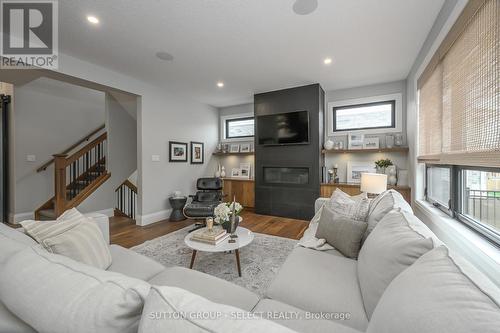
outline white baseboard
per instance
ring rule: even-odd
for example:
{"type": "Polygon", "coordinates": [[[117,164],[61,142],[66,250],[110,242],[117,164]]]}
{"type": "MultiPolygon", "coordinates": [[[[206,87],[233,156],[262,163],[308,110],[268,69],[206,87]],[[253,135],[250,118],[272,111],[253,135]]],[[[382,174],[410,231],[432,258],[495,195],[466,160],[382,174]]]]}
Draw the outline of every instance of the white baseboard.
{"type": "Polygon", "coordinates": [[[24,212],[26,213],[9,214],[9,220],[8,222],[12,224],[17,224],[22,221],[34,219],[34,213],[32,212],[24,212]]]}
{"type": "Polygon", "coordinates": [[[170,215],[172,210],[170,209],[166,209],[168,210],[164,210],[157,212],[145,215],[137,215],[136,218],[136,224],[142,226],[148,225],[157,222],[164,220],[169,218],[170,215]]]}

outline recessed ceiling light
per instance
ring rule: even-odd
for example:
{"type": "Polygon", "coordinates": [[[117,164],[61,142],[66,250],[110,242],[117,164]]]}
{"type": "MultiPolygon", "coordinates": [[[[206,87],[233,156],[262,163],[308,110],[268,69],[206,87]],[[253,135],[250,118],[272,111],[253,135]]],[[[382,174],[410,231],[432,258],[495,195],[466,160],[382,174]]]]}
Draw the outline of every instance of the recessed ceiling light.
{"type": "Polygon", "coordinates": [[[217,86],[220,88],[224,87],[224,83],[220,81],[218,83],[217,81],[217,86]]]}
{"type": "Polygon", "coordinates": [[[94,24],[98,24],[99,23],[99,19],[97,17],[89,15],[88,17],[87,15],[87,19],[90,23],[94,24]]]}
{"type": "Polygon", "coordinates": [[[306,15],[310,14],[316,10],[318,6],[318,0],[296,0],[294,4],[293,5],[293,11],[298,15],[306,15]]]}
{"type": "Polygon", "coordinates": [[[326,58],[325,58],[323,62],[324,62],[325,65],[330,65],[332,62],[332,58],[328,58],[330,57],[326,58]]]}
{"type": "Polygon", "coordinates": [[[156,53],[156,57],[157,57],[162,60],[168,61],[172,61],[174,58],[171,54],[163,51],[161,51],[156,53]]]}

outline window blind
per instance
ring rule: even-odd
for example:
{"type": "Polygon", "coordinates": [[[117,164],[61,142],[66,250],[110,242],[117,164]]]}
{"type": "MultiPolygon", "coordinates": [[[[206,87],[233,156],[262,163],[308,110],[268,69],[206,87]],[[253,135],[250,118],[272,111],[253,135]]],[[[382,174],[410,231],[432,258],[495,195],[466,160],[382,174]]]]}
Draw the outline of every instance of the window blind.
{"type": "Polygon", "coordinates": [[[471,1],[462,14],[470,15],[468,20],[456,20],[462,25],[459,34],[454,26],[451,32],[454,37],[453,43],[444,39],[449,46],[446,51],[441,53],[438,61],[431,62],[432,68],[426,70],[419,81],[419,161],[430,161],[434,163],[492,167],[500,167],[500,0],[484,0],[482,1],[471,1]],[[470,11],[470,6],[477,6],[474,11],[470,11]]]}

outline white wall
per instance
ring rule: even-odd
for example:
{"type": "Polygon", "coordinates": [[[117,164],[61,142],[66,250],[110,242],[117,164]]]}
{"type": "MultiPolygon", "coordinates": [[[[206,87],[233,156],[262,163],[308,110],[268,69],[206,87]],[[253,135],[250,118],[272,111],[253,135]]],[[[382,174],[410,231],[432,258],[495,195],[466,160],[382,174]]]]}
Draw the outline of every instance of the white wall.
{"type": "Polygon", "coordinates": [[[14,150],[10,152],[15,162],[15,204],[14,213],[20,215],[21,219],[28,218],[31,213],[54,195],[53,166],[40,173],[36,173],[35,169],[48,160],[52,158],[52,154],[59,153],[101,125],[105,123],[105,114],[104,93],[59,82],[50,79],[42,78],[22,86],[15,86],[14,91],[15,108],[13,113],[14,123],[13,131],[14,137],[14,150]],[[36,155],[36,162],[27,162],[27,155],[36,155]]]}
{"type": "MultiPolygon", "coordinates": [[[[403,145],[406,145],[406,80],[391,82],[353,88],[337,90],[327,91],[325,96],[326,102],[326,106],[331,102],[369,97],[392,94],[402,93],[402,114],[403,126],[402,130],[403,138],[403,145]]],[[[330,153],[325,156],[325,166],[329,169],[338,164],[338,172],[341,183],[347,181],[347,161],[371,163],[382,158],[387,158],[391,159],[398,169],[408,169],[408,155],[405,153],[375,153],[371,154],[361,153],[356,153],[336,154],[330,153]]],[[[326,127],[325,130],[325,141],[331,139],[334,141],[342,141],[345,147],[347,147],[347,135],[343,136],[328,137],[326,127]]],[[[375,137],[379,137],[381,147],[385,146],[385,134],[379,135],[368,135],[366,136],[375,137]]],[[[329,126],[326,118],[325,120],[325,126],[329,126]]]]}

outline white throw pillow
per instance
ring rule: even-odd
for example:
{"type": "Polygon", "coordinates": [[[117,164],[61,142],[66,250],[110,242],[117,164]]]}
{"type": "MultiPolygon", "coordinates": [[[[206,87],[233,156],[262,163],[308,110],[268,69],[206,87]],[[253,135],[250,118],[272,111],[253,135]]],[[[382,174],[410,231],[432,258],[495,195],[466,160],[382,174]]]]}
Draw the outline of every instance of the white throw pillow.
{"type": "Polygon", "coordinates": [[[0,272],[0,297],[5,306],[13,313],[40,333],[133,333],[137,332],[138,326],[145,300],[151,286],[146,282],[117,273],[101,270],[75,261],[63,256],[52,254],[38,247],[33,247],[24,250],[11,257],[0,272]]]}
{"type": "Polygon", "coordinates": [[[448,248],[440,246],[424,255],[394,279],[388,287],[379,302],[370,320],[367,333],[424,333],[498,333],[500,329],[500,289],[485,276],[463,259],[455,255],[450,256],[448,248]]]}
{"type": "Polygon", "coordinates": [[[329,207],[337,214],[354,220],[361,221],[366,221],[367,216],[369,211],[370,201],[365,193],[360,194],[355,196],[351,196],[337,188],[332,195],[328,204],[329,207]]]}
{"type": "Polygon", "coordinates": [[[308,228],[304,232],[303,236],[298,242],[296,246],[300,246],[317,250],[322,251],[332,250],[334,248],[326,242],[326,239],[320,239],[316,238],[316,235],[323,209],[325,206],[324,204],[316,213],[310,222],[308,228]]]}
{"type": "Polygon", "coordinates": [[[102,269],[106,269],[112,264],[112,257],[107,243],[100,229],[94,221],[86,217],[74,208],[65,212],[55,221],[25,221],[20,223],[24,228],[26,233],[32,237],[51,253],[60,254],[80,262],[102,269]]]}
{"type": "Polygon", "coordinates": [[[412,208],[399,192],[391,189],[382,193],[370,202],[368,214],[367,218],[368,226],[363,241],[364,242],[372,230],[374,229],[377,224],[386,214],[395,209],[400,209],[407,212],[413,213],[412,208]]]}
{"type": "Polygon", "coordinates": [[[358,278],[365,308],[368,318],[370,318],[380,298],[391,281],[399,274],[415,262],[420,257],[441,243],[428,227],[416,217],[410,213],[398,210],[389,213],[377,224],[364,243],[359,254],[357,266],[358,278]]]}
{"type": "Polygon", "coordinates": [[[230,306],[212,302],[202,297],[179,288],[163,286],[159,287],[153,286],[147,298],[139,328],[139,333],[162,333],[171,332],[194,333],[232,333],[236,332],[241,333],[269,332],[278,333],[293,333],[294,331],[271,321],[259,318],[246,311],[230,306]]]}

